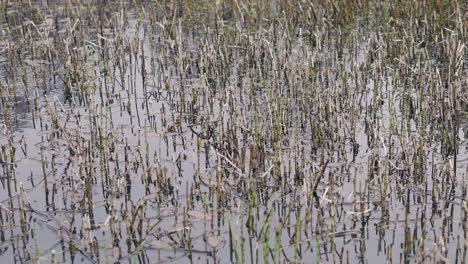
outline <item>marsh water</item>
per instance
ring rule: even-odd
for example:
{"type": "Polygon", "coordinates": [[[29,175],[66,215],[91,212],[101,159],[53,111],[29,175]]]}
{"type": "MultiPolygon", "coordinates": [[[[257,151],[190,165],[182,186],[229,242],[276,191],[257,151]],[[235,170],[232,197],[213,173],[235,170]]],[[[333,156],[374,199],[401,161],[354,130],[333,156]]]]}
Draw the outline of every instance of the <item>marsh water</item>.
{"type": "Polygon", "coordinates": [[[468,154],[468,97],[466,61],[466,21],[464,1],[431,1],[422,1],[425,6],[397,1],[195,1],[51,1],[1,1],[0,58],[0,263],[422,263],[466,263],[468,246],[467,220],[468,154]]]}

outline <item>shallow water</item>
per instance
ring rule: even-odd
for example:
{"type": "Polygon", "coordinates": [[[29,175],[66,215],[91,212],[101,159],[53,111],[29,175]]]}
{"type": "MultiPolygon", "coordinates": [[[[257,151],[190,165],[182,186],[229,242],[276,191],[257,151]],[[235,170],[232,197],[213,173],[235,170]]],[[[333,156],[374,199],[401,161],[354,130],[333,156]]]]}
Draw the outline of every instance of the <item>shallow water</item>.
{"type": "MultiPolygon", "coordinates": [[[[186,10],[173,9],[175,15],[155,13],[152,5],[118,4],[73,6],[43,1],[29,6],[7,5],[9,20],[2,19],[3,34],[9,43],[0,55],[3,59],[0,111],[1,145],[0,200],[0,262],[121,263],[199,262],[214,263],[239,262],[255,263],[276,262],[333,263],[418,262],[442,260],[461,264],[466,258],[466,204],[468,145],[465,137],[468,124],[465,114],[455,128],[457,154],[447,149],[453,107],[453,103],[466,104],[462,99],[444,101],[436,73],[445,67],[443,59],[438,65],[430,58],[400,56],[409,64],[401,69],[398,61],[390,63],[385,58],[392,55],[380,32],[350,29],[345,33],[351,40],[345,44],[338,44],[343,37],[336,30],[317,25],[314,32],[307,32],[296,24],[292,33],[285,17],[278,16],[254,33],[228,14],[219,29],[183,21],[186,10]],[[424,71],[412,71],[405,68],[426,67],[424,71]],[[427,79],[432,88],[421,87],[427,79]],[[309,34],[315,35],[315,44],[309,34]]],[[[452,85],[459,94],[466,94],[466,77],[454,77],[452,85]]],[[[424,51],[434,58],[437,48],[424,51]]]]}

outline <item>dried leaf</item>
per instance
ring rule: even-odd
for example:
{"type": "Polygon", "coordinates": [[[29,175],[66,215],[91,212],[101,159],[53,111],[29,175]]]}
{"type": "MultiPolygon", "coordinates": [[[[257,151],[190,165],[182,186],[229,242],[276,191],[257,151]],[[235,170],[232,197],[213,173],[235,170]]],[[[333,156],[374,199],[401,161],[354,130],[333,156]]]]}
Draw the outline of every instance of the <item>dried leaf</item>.
{"type": "Polygon", "coordinates": [[[218,247],[220,243],[220,241],[217,236],[211,236],[207,238],[207,241],[210,246],[214,248],[218,247]]]}

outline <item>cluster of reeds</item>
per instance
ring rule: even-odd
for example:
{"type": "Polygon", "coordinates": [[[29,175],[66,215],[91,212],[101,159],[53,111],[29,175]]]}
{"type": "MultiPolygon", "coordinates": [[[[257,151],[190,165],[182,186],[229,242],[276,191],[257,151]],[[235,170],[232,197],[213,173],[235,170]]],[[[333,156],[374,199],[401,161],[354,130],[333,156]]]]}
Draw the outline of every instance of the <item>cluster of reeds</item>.
{"type": "Polygon", "coordinates": [[[92,263],[186,261],[255,263],[314,262],[441,262],[466,263],[468,247],[467,219],[468,157],[468,84],[466,62],[467,21],[465,1],[330,0],[276,1],[215,0],[143,1],[52,1],[0,1],[0,261],[67,262],[82,260],[92,263]]]}

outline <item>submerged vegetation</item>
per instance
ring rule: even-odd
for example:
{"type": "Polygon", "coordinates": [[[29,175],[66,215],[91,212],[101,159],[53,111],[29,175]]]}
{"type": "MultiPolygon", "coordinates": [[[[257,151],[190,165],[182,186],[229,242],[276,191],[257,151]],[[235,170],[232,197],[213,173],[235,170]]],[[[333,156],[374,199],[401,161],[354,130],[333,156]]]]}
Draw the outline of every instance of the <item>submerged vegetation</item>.
{"type": "Polygon", "coordinates": [[[467,11],[466,0],[381,0],[304,0],[298,1],[220,0],[124,1],[71,0],[0,1],[0,263],[159,263],[164,262],[203,263],[468,263],[468,136],[467,11]]]}

